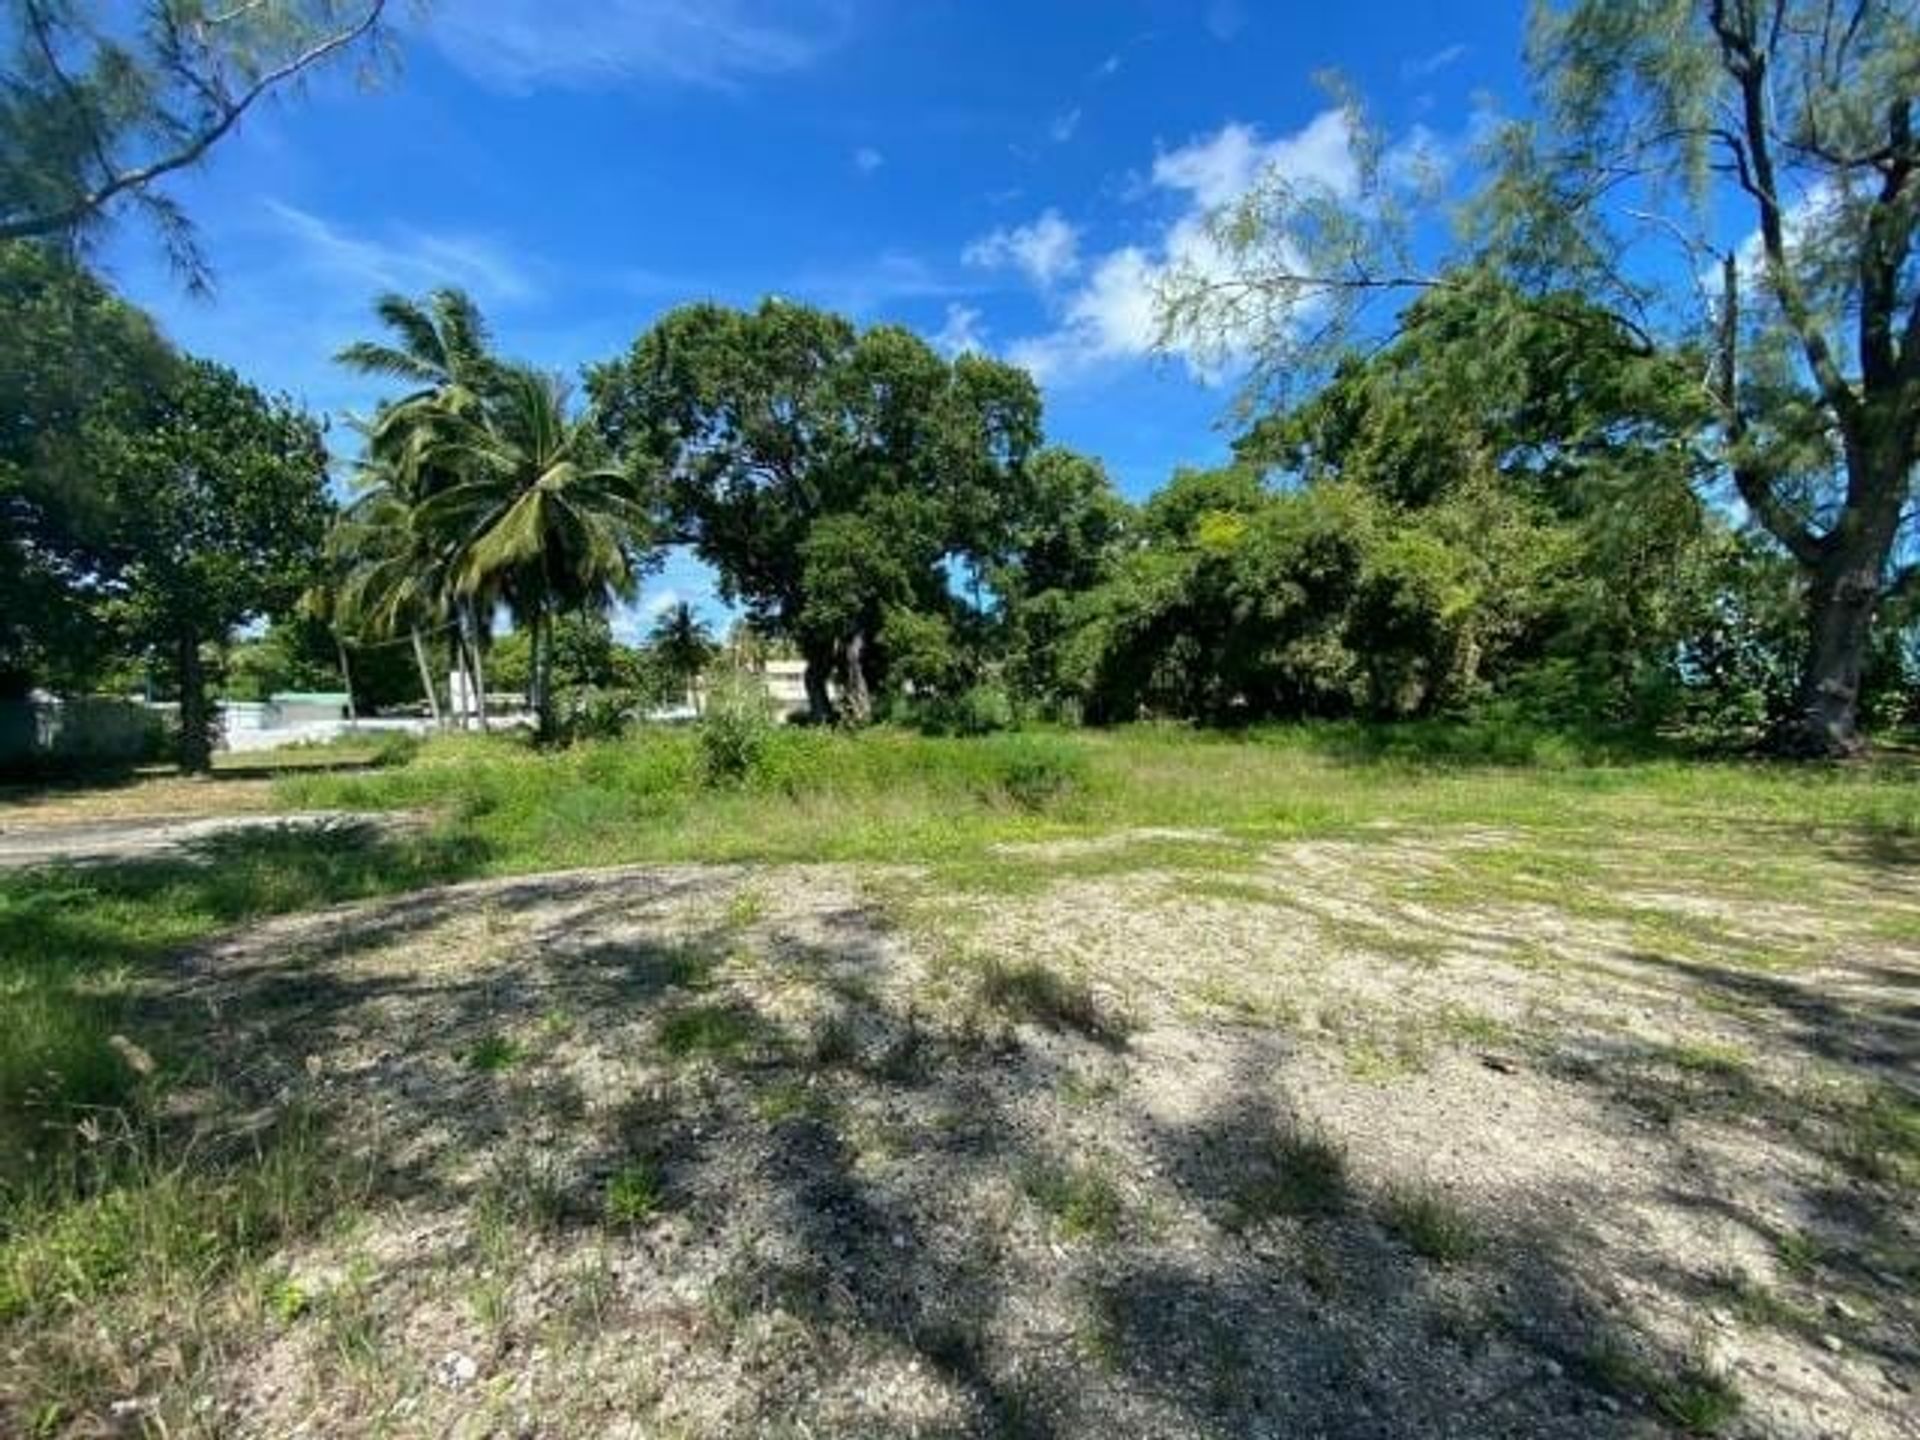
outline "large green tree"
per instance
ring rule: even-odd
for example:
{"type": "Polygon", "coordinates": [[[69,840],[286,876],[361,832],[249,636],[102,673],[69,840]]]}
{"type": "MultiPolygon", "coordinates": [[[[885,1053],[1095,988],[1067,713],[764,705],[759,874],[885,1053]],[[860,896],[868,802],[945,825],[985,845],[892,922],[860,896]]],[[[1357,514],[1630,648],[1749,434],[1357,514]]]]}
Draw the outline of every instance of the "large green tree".
{"type": "Polygon", "coordinates": [[[110,637],[98,623],[86,553],[105,540],[113,519],[99,452],[114,434],[149,423],[157,397],[169,387],[177,359],[144,314],[120,300],[83,269],[25,242],[0,242],[0,695],[18,695],[34,684],[84,688],[110,637]]]}
{"type": "Polygon", "coordinates": [[[703,303],[674,311],[638,339],[627,356],[590,372],[589,383],[606,438],[627,461],[665,474],[672,532],[717,569],[726,596],[740,600],[759,624],[797,644],[805,659],[810,709],[819,720],[832,715],[828,679],[839,681],[845,718],[864,721],[889,665],[888,624],[914,629],[917,649],[930,621],[943,628],[958,621],[954,568],[978,574],[1007,555],[1025,492],[1025,462],[1039,439],[1039,395],[1025,372],[973,355],[947,361],[911,332],[885,325],[862,331],[836,315],[771,299],[752,312],[703,303]]]}
{"type": "Polygon", "coordinates": [[[1554,228],[1578,222],[1616,241],[1582,250],[1617,272],[1619,241],[1651,215],[1655,240],[1678,236],[1690,266],[1712,259],[1717,275],[1701,317],[1716,355],[1712,394],[1727,466],[1749,513],[1798,563],[1805,577],[1808,638],[1797,694],[1781,738],[1803,754],[1847,754],[1861,744],[1859,702],[1876,614],[1905,578],[1895,564],[1920,455],[1920,161],[1913,114],[1920,87],[1920,7],[1904,0],[1584,0],[1537,13],[1531,53],[1547,118],[1517,187],[1521,204],[1565,207],[1554,228]],[[1606,174],[1638,202],[1629,210],[1600,200],[1592,176],[1606,174]]]}
{"type": "MultiPolygon", "coordinates": [[[[1536,118],[1500,127],[1485,151],[1487,183],[1470,209],[1473,254],[1537,291],[1576,289],[1651,349],[1655,337],[1688,342],[1713,359],[1694,386],[1713,414],[1699,435],[1752,522],[1795,562],[1803,582],[1806,645],[1796,694],[1775,738],[1799,754],[1847,754],[1861,745],[1860,698],[1877,615],[1916,580],[1901,558],[1920,442],[1920,158],[1912,116],[1920,85],[1920,6],[1902,0],[1575,0],[1536,7],[1529,53],[1538,99],[1536,118]]],[[[1171,277],[1161,300],[1169,338],[1254,354],[1261,378],[1291,371],[1307,340],[1342,342],[1362,327],[1368,297],[1460,286],[1461,272],[1420,262],[1416,228],[1377,137],[1357,126],[1356,182],[1345,194],[1269,176],[1217,219],[1217,250],[1171,277]]]]}
{"type": "Polygon", "coordinates": [[[0,239],[41,238],[81,245],[119,209],[133,208],[154,225],[189,279],[205,278],[189,221],[161,184],[167,177],[200,163],[265,98],[295,87],[321,66],[358,56],[365,72],[385,56],[384,0],[161,0],[109,5],[84,0],[8,0],[0,21],[0,239]]]}
{"type": "Polygon", "coordinates": [[[105,438],[95,453],[105,486],[110,523],[85,560],[129,638],[167,653],[175,668],[180,700],[180,764],[190,772],[208,768],[212,739],[203,647],[224,642],[233,629],[251,618],[291,612],[314,576],[333,507],[326,485],[326,455],[317,424],[290,405],[264,395],[220,365],[192,359],[181,361],[145,423],[105,438]]]}

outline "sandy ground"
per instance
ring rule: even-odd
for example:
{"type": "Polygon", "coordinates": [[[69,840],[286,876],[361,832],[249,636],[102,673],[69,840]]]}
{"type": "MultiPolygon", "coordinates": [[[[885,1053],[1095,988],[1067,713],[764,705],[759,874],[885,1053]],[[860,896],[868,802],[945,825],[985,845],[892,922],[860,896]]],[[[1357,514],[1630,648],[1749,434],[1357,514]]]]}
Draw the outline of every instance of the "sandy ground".
{"type": "Polygon", "coordinates": [[[350,822],[357,825],[386,824],[384,817],[367,817],[335,811],[308,811],[250,815],[242,814],[126,816],[120,815],[95,819],[53,818],[37,815],[27,824],[0,825],[0,869],[19,868],[55,861],[86,863],[179,857],[191,854],[202,841],[249,831],[318,828],[350,822]]]}
{"type": "Polygon", "coordinates": [[[1715,1422],[1724,1433],[1806,1440],[1920,1435],[1920,1243],[1913,1175],[1876,1118],[1920,1069],[1920,950],[1883,938],[1875,920],[1916,903],[1906,874],[1863,874],[1854,907],[1737,906],[1679,887],[1634,902],[1705,942],[1652,946],[1644,925],[1521,904],[1420,898],[1452,873],[1465,841],[1281,845],[1211,883],[1190,873],[1086,873],[1028,893],[967,893],[913,869],[656,867],[479,883],[262,925],[202,950],[154,1002],[205,1043],[205,1073],[177,1108],[211,1137],[298,1106],[366,1170],[365,1204],[338,1227],[274,1258],[283,1304],[212,1294],[187,1326],[220,1339],[174,1370],[124,1356],[120,1414],[168,1421],[168,1433],[630,1436],[1629,1436],[1715,1422]],[[1797,946],[1795,968],[1736,961],[1767,938],[1797,946]]]}

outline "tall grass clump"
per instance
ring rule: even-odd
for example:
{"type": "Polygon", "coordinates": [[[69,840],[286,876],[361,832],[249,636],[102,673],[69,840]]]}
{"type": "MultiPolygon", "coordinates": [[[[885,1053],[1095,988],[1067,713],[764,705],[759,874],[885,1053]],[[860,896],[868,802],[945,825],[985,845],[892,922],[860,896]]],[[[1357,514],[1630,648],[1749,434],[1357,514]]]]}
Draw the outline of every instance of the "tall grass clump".
{"type": "Polygon", "coordinates": [[[698,736],[705,778],[711,786],[737,785],[745,781],[765,754],[776,724],[773,704],[764,687],[749,676],[736,675],[714,685],[699,726],[698,736]]]}

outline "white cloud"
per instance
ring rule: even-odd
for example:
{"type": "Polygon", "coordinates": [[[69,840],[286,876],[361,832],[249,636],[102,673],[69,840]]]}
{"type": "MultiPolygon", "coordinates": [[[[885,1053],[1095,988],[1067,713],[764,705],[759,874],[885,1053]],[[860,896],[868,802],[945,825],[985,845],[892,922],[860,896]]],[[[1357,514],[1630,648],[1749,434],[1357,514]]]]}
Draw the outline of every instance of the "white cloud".
{"type": "Polygon", "coordinates": [[[885,157],[880,151],[870,146],[862,146],[855,150],[852,159],[855,167],[862,175],[870,175],[884,165],[885,157]]]}
{"type": "Polygon", "coordinates": [[[355,232],[291,204],[270,198],[264,206],[285,238],[293,241],[305,266],[357,286],[366,300],[381,289],[412,293],[450,284],[469,290],[480,300],[518,301],[532,298],[539,288],[503,246],[484,237],[426,231],[410,227],[395,227],[384,238],[355,232]]]}
{"type": "Polygon", "coordinates": [[[637,607],[639,613],[643,618],[652,619],[682,603],[684,597],[677,589],[666,588],[652,593],[641,600],[637,607]]]}
{"type": "Polygon", "coordinates": [[[1117,53],[1111,53],[1099,64],[1094,73],[1095,78],[1100,79],[1110,78],[1119,72],[1123,63],[1121,55],[1117,53]]]}
{"type": "MultiPolygon", "coordinates": [[[[1174,271],[1219,276],[1229,267],[1211,233],[1211,218],[1266,178],[1351,199],[1358,194],[1361,178],[1346,114],[1334,108],[1318,114],[1298,131],[1269,140],[1251,126],[1233,123],[1155,158],[1145,193],[1176,197],[1182,204],[1153,243],[1123,246],[1086,263],[1084,282],[1057,300],[1053,330],[1010,343],[1007,356],[1044,380],[1063,381],[1106,362],[1145,356],[1161,342],[1156,300],[1159,288],[1174,271]]],[[[1215,379],[1212,362],[1186,350],[1183,357],[1194,374],[1215,379]]],[[[1414,150],[1390,165],[1413,166],[1414,150]]],[[[1430,136],[1422,144],[1438,146],[1430,136]]]]}
{"type": "Polygon", "coordinates": [[[1454,65],[1470,52],[1470,47],[1463,43],[1452,43],[1428,54],[1403,61],[1400,67],[1402,77],[1410,80],[1428,78],[1454,65]]]}
{"type": "Polygon", "coordinates": [[[1351,127],[1344,112],[1334,109],[1321,112],[1297,133],[1264,143],[1253,126],[1229,122],[1213,135],[1157,156],[1151,173],[1154,185],[1190,194],[1198,204],[1212,210],[1242,197],[1264,174],[1275,173],[1292,183],[1322,185],[1341,197],[1350,197],[1358,187],[1359,169],[1353,152],[1351,127]]]}
{"type": "Polygon", "coordinates": [[[1081,107],[1074,107],[1055,116],[1049,125],[1049,137],[1055,144],[1065,144],[1071,140],[1079,127],[1083,114],[1081,107]]]}
{"type": "Polygon", "coordinates": [[[947,306],[945,321],[941,329],[930,337],[930,342],[945,355],[952,357],[965,353],[987,354],[986,331],[981,322],[982,316],[980,310],[958,303],[951,303],[947,306]]]}
{"type": "Polygon", "coordinates": [[[461,69],[487,84],[516,93],[544,86],[583,88],[615,87],[640,77],[727,88],[749,80],[804,69],[841,42],[850,27],[850,0],[491,0],[486,4],[441,5],[421,24],[422,35],[461,69]]]}
{"type": "Polygon", "coordinates": [[[1079,230],[1051,208],[1030,224],[1011,228],[1001,227],[969,244],[962,253],[963,263],[982,269],[1017,268],[1043,289],[1074,273],[1079,268],[1079,230]]]}

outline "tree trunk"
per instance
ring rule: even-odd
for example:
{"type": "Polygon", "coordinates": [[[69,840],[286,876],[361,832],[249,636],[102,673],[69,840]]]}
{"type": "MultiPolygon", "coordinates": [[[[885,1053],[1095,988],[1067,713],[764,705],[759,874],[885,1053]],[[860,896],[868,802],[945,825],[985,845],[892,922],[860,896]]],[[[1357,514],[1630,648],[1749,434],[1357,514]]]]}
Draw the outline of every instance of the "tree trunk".
{"type": "Polygon", "coordinates": [[[440,706],[436,687],[423,638],[417,626],[410,630],[412,648],[432,721],[436,729],[444,728],[444,717],[440,706]]]}
{"type": "Polygon", "coordinates": [[[486,734],[489,730],[484,662],[478,617],[469,602],[464,608],[467,622],[465,628],[474,701],[474,711],[479,730],[486,734]]]}
{"type": "Polygon", "coordinates": [[[864,630],[856,629],[848,638],[843,649],[843,663],[845,675],[844,707],[846,717],[852,724],[865,725],[871,720],[871,697],[864,669],[866,638],[864,630]]]}
{"type": "Polygon", "coordinates": [[[534,705],[538,734],[544,740],[551,740],[554,730],[551,689],[551,656],[552,636],[550,615],[543,610],[535,614],[531,638],[530,676],[534,693],[534,705]]]}
{"type": "Polygon", "coordinates": [[[807,696],[810,720],[817,724],[830,724],[835,717],[828,682],[829,662],[820,654],[808,653],[805,657],[804,684],[807,696]]]}
{"type": "MultiPolygon", "coordinates": [[[[1866,747],[1858,709],[1872,628],[1898,524],[1898,507],[1877,506],[1871,514],[1849,511],[1826,540],[1826,553],[1808,570],[1808,645],[1793,707],[1776,737],[1777,747],[1790,754],[1812,758],[1842,758],[1859,754],[1866,747]]],[[[1875,476],[1857,490],[1872,495],[1898,494],[1904,487],[1875,476]]]]}
{"type": "Polygon", "coordinates": [[[343,642],[335,635],[337,659],[345,690],[347,705],[347,716],[350,729],[357,728],[357,708],[355,700],[348,654],[343,642]]]}
{"type": "Polygon", "coordinates": [[[212,739],[205,690],[205,679],[197,634],[189,630],[182,633],[178,642],[180,727],[178,761],[182,773],[205,774],[211,770],[212,739]]]}

